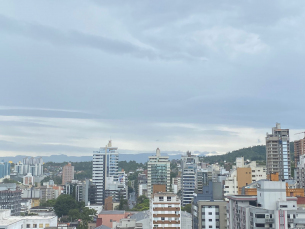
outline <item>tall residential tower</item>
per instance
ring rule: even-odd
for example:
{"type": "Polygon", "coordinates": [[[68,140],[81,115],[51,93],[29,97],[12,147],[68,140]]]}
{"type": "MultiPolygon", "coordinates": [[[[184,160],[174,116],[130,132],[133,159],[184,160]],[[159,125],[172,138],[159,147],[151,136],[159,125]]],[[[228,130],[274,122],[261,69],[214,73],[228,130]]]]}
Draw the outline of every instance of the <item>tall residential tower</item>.
{"type": "Polygon", "coordinates": [[[162,184],[166,185],[166,191],[169,192],[170,190],[170,164],[169,157],[167,156],[161,156],[159,147],[156,151],[156,156],[153,156],[149,157],[148,165],[147,184],[147,188],[148,196],[150,199],[153,192],[153,185],[158,185],[162,184]]]}
{"type": "Polygon", "coordinates": [[[184,206],[188,204],[191,204],[196,187],[197,181],[196,183],[197,177],[197,165],[199,161],[198,156],[190,154],[192,153],[188,151],[186,156],[181,156],[182,166],[182,206],[184,206]]]}
{"type": "Polygon", "coordinates": [[[119,148],[115,147],[112,147],[111,139],[108,144],[104,147],[101,147],[99,151],[94,151],[93,154],[93,166],[92,181],[96,186],[96,203],[99,204],[104,204],[106,182],[107,182],[108,178],[112,178],[113,181],[118,181],[118,152],[115,151],[119,148]]]}
{"type": "Polygon", "coordinates": [[[272,127],[272,134],[267,133],[266,138],[266,160],[267,174],[274,173],[279,173],[279,179],[282,180],[289,179],[291,175],[290,154],[289,133],[289,129],[281,129],[281,125],[278,123],[276,123],[276,127],[272,127]]]}

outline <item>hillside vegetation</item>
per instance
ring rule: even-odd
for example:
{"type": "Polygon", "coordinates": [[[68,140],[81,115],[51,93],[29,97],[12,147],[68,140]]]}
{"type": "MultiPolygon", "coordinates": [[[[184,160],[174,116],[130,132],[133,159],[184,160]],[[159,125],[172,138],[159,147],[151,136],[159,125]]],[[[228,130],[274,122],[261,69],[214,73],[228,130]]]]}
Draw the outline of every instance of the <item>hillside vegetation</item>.
{"type": "MultiPolygon", "coordinates": [[[[216,163],[221,163],[221,165],[224,161],[234,163],[236,158],[237,157],[241,157],[243,156],[245,160],[258,161],[262,161],[260,162],[265,163],[266,157],[266,146],[264,145],[256,145],[258,146],[249,147],[237,150],[235,150],[226,154],[220,155],[201,157],[202,162],[203,161],[211,164],[216,163]]],[[[294,159],[294,146],[293,142],[290,142],[290,149],[291,161],[295,160],[294,159]]]]}

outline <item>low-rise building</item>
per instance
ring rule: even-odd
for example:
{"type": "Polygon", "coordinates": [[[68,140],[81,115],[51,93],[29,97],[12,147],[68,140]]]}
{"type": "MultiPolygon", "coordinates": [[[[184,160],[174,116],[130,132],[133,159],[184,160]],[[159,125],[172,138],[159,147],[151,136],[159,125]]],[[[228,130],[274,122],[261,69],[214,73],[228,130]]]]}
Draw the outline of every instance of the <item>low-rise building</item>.
{"type": "Polygon", "coordinates": [[[57,216],[11,216],[11,211],[9,210],[0,210],[0,228],[6,229],[29,228],[42,228],[53,227],[57,227],[57,216]]]}
{"type": "Polygon", "coordinates": [[[286,192],[286,182],[278,181],[261,181],[257,187],[257,196],[237,195],[231,196],[229,197],[228,212],[228,221],[227,229],[246,228],[305,228],[305,210],[299,209],[297,207],[297,197],[287,197],[286,192]]]}

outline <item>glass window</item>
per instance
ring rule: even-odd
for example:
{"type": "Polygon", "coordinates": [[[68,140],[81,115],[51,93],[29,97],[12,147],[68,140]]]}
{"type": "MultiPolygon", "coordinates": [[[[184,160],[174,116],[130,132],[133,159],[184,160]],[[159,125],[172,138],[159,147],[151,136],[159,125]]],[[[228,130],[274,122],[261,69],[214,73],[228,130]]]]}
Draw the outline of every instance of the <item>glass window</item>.
{"type": "Polygon", "coordinates": [[[43,224],[39,224],[39,228],[43,228],[43,224]]]}
{"type": "Polygon", "coordinates": [[[30,224],[26,224],[26,228],[31,228],[31,225],[30,224]]]}
{"type": "Polygon", "coordinates": [[[37,224],[33,224],[33,228],[37,228],[37,224]]]}

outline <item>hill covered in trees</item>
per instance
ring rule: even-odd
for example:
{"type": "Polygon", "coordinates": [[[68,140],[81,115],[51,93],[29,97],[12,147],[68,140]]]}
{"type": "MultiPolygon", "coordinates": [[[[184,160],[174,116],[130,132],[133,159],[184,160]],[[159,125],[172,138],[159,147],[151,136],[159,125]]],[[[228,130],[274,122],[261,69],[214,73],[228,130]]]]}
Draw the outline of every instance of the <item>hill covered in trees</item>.
{"type": "MultiPolygon", "coordinates": [[[[244,157],[245,160],[257,161],[263,163],[265,163],[266,157],[266,146],[264,145],[258,145],[256,146],[244,148],[237,150],[232,151],[222,155],[208,156],[199,158],[203,161],[211,164],[216,163],[221,163],[221,165],[224,161],[234,163],[237,156],[238,157],[244,157]]],[[[290,142],[290,149],[291,161],[295,160],[294,159],[294,146],[293,142],[290,142]]]]}

